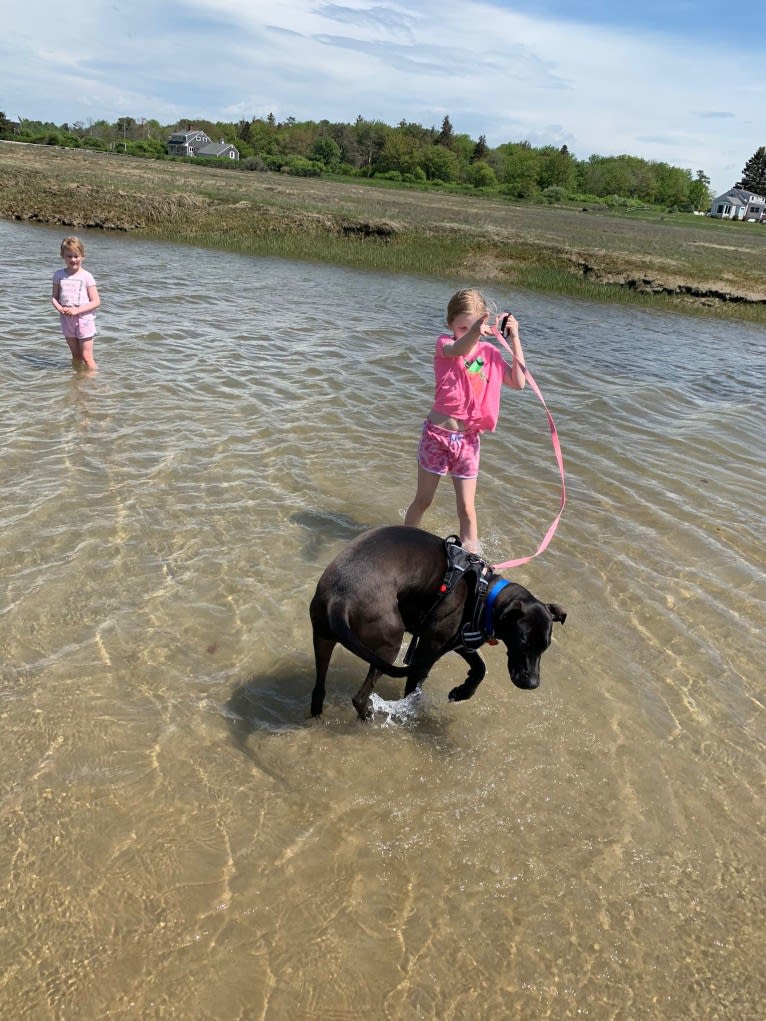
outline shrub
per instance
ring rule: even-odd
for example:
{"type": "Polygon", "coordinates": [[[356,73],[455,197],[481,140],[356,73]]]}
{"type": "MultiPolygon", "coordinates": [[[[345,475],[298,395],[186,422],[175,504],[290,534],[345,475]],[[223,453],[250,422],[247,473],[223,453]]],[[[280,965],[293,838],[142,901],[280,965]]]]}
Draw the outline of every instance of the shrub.
{"type": "Polygon", "coordinates": [[[269,168],[262,158],[258,156],[251,156],[244,160],[241,164],[242,169],[248,171],[266,172],[269,168]]]}
{"type": "Polygon", "coordinates": [[[469,167],[467,178],[468,183],[475,188],[489,188],[497,186],[497,178],[495,172],[489,164],[483,161],[478,161],[469,167]]]}
{"type": "Polygon", "coordinates": [[[552,185],[544,189],[543,194],[544,198],[550,203],[555,203],[563,201],[566,197],[567,194],[566,189],[560,186],[552,185]]]}
{"type": "Polygon", "coordinates": [[[298,156],[294,156],[287,161],[281,169],[294,176],[308,177],[321,176],[323,167],[320,163],[298,156]]]}

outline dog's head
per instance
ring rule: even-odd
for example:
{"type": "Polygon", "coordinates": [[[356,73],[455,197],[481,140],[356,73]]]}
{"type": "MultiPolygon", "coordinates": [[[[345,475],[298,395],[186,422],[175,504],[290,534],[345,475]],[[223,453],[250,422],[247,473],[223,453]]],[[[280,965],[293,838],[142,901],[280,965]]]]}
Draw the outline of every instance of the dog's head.
{"type": "Polygon", "coordinates": [[[567,613],[555,603],[545,604],[528,594],[511,599],[506,606],[498,609],[495,624],[495,634],[507,646],[507,659],[510,678],[518,688],[530,690],[538,688],[540,681],[540,658],[551,642],[554,621],[564,623],[567,613]]]}

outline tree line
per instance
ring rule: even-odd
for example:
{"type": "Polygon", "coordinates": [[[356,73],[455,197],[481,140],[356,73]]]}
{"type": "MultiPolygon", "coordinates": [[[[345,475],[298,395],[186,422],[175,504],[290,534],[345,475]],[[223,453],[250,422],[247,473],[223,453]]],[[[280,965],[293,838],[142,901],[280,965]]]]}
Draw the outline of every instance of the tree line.
{"type": "MultiPolygon", "coordinates": [[[[146,158],[167,159],[167,138],[176,131],[192,128],[204,130],[213,141],[223,140],[238,147],[241,161],[213,161],[230,169],[276,171],[304,176],[337,175],[374,178],[395,183],[494,193],[514,199],[549,202],[598,200],[627,207],[646,204],[684,211],[707,210],[712,198],[707,174],[629,155],[605,156],[595,154],[584,160],[576,159],[565,146],[533,146],[527,141],[510,141],[491,148],[483,135],[476,140],[455,131],[447,115],[438,129],[402,120],[397,126],[359,116],[353,123],[288,119],[280,123],[273,115],[235,122],[211,122],[201,118],[164,126],[155,120],[122,117],[113,123],[102,121],[58,125],[29,121],[13,124],[0,112],[0,137],[46,144],[115,151],[146,158]]],[[[762,194],[766,188],[766,153],[762,147],[743,170],[742,185],[762,194]]]]}

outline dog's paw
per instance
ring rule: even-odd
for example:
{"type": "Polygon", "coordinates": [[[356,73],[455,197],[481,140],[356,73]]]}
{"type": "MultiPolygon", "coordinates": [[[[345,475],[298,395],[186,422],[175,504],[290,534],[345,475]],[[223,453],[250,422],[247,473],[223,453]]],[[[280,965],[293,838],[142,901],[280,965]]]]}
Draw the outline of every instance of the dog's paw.
{"type": "Polygon", "coordinates": [[[371,699],[369,698],[363,701],[355,697],[352,698],[352,702],[361,720],[366,721],[372,717],[373,713],[373,708],[371,699]]]}
{"type": "Polygon", "coordinates": [[[471,698],[475,692],[477,686],[471,686],[464,682],[464,683],[452,689],[449,693],[448,698],[450,702],[458,702],[467,700],[471,698]]]}

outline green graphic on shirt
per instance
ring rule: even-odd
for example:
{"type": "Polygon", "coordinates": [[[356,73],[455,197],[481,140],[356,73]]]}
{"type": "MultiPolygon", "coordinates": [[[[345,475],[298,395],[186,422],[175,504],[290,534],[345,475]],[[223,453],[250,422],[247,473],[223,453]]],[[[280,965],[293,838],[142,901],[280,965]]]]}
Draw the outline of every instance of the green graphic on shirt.
{"type": "Polygon", "coordinates": [[[476,374],[480,373],[484,364],[483,358],[476,358],[471,361],[466,361],[465,365],[468,372],[476,374]]]}

